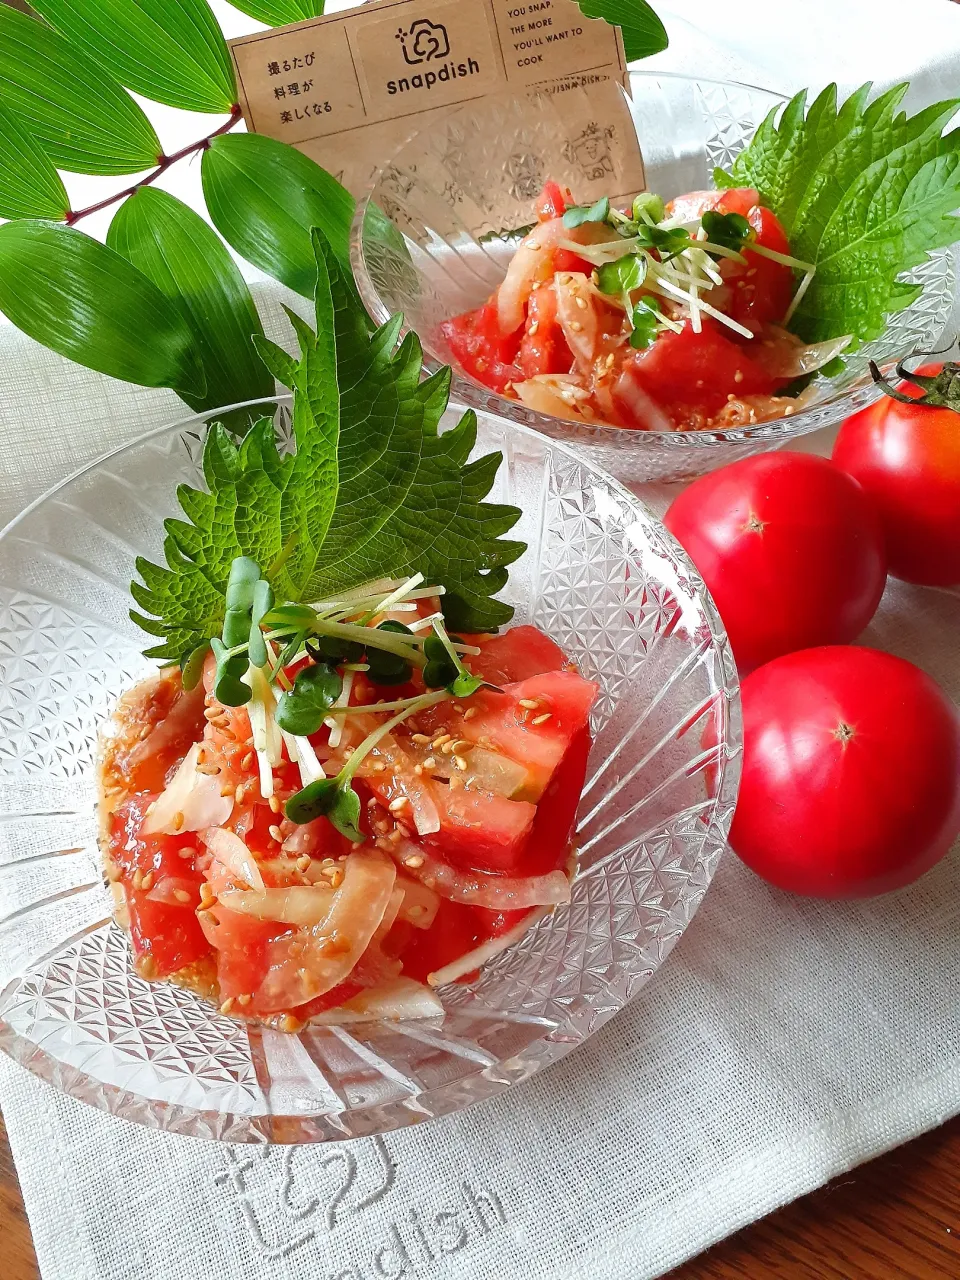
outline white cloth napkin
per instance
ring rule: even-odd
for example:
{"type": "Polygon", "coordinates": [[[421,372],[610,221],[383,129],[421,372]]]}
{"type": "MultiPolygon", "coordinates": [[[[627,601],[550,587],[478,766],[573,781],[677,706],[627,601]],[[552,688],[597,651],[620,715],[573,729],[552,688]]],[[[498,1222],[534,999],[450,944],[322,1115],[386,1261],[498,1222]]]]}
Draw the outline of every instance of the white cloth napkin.
{"type": "MultiPolygon", "coordinates": [[[[0,1094],[45,1280],[533,1280],[642,1280],[665,1271],[746,1223],[960,1111],[960,859],[955,853],[919,884],[895,896],[861,904],[817,904],[774,892],[727,855],[702,909],[668,962],[631,1006],[574,1055],[501,1098],[460,1115],[378,1139],[314,1148],[250,1148],[207,1144],[136,1127],[74,1103],[0,1058],[0,1094]]],[[[872,75],[882,87],[905,74],[915,82],[914,105],[946,95],[960,70],[960,9],[944,0],[782,0],[742,22],[713,0],[659,2],[675,41],[662,66],[791,90],[837,77],[846,89],[872,75]]],[[[173,394],[119,386],[54,358],[7,328],[0,333],[0,523],[53,481],[85,460],[181,413],[173,394]]],[[[955,658],[960,599],[893,584],[865,640],[919,662],[960,699],[960,677],[955,658]]],[[[275,289],[259,296],[277,332],[275,289]]]]}

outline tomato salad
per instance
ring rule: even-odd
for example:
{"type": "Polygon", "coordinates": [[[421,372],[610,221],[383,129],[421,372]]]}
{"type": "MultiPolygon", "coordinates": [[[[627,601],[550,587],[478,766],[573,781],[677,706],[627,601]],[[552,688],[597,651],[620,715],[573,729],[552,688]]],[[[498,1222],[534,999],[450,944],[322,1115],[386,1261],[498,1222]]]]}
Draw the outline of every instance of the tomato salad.
{"type": "Polygon", "coordinates": [[[222,1013],[297,1031],[309,1020],[347,1021],[373,1017],[423,1017],[442,1012],[433,987],[469,978],[546,912],[569,898],[573,828],[590,745],[588,721],[598,686],[580,676],[557,645],[533,626],[517,626],[498,635],[448,636],[443,626],[437,590],[417,577],[359,588],[320,610],[288,605],[262,614],[280,697],[243,657],[246,704],[222,647],[201,657],[202,673],[170,666],[123,696],[101,745],[102,847],[120,921],[129,931],[139,975],[183,984],[218,1004],[222,1013]]]}
{"type": "Polygon", "coordinates": [[[629,211],[617,210],[606,197],[590,207],[574,205],[571,193],[548,181],[537,204],[537,224],[521,241],[498,291],[481,307],[444,322],[440,334],[452,358],[480,383],[539,412],[571,420],[639,430],[672,431],[732,428],[793,414],[806,403],[806,393],[790,384],[831,363],[850,342],[849,336],[807,346],[785,328],[814,275],[814,267],[793,257],[783,226],[753,188],[694,192],[667,203],[649,192],[638,197],[629,211]]]}

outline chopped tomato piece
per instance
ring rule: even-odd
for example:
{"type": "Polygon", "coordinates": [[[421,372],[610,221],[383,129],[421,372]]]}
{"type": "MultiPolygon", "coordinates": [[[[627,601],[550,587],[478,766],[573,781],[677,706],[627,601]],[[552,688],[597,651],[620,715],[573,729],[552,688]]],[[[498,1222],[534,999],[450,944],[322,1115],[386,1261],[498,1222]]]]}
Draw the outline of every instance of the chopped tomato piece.
{"type": "Polygon", "coordinates": [[[123,874],[121,879],[129,915],[131,936],[135,959],[152,959],[153,976],[165,977],[210,955],[210,947],[197,920],[196,909],[200,903],[200,885],[204,877],[196,869],[193,857],[184,859],[179,856],[181,850],[195,847],[195,836],[142,835],[141,830],[147,809],[157,795],[142,793],[130,798],[120,806],[113,816],[110,852],[113,861],[123,874]],[[164,892],[164,882],[176,880],[175,890],[189,894],[188,901],[180,902],[174,892],[164,892]],[[148,887],[141,887],[144,876],[148,887]]]}
{"type": "MultiPolygon", "coordinates": [[[[690,322],[685,323],[680,333],[665,332],[647,349],[633,353],[625,363],[622,378],[634,381],[661,406],[675,416],[681,416],[684,410],[712,415],[722,408],[729,396],[771,394],[781,383],[763,370],[750,356],[743,346],[727,338],[719,323],[708,317],[702,317],[702,332],[695,333],[690,322]]],[[[625,414],[629,411],[630,401],[627,388],[618,386],[615,394],[625,414]]]]}
{"type": "Polygon", "coordinates": [[[759,192],[753,188],[731,188],[726,190],[697,191],[688,193],[669,201],[665,207],[665,213],[667,218],[683,222],[690,222],[699,219],[705,211],[714,210],[725,213],[737,213],[746,218],[751,209],[759,203],[759,192]]]}
{"type": "Polygon", "coordinates": [[[428,976],[480,946],[484,942],[501,936],[517,926],[524,917],[532,914],[527,910],[496,912],[483,908],[466,905],[443,899],[430,930],[413,930],[408,943],[401,954],[404,974],[424,983],[428,976]]]}
{"type": "Polygon", "coordinates": [[[471,789],[438,785],[433,788],[440,819],[440,832],[421,837],[422,843],[433,849],[452,865],[465,869],[500,872],[516,875],[526,874],[524,855],[536,815],[536,806],[531,803],[471,789]]]}
{"type": "Polygon", "coordinates": [[[561,648],[538,628],[522,624],[492,637],[465,636],[466,642],[481,646],[481,653],[468,659],[471,670],[492,684],[501,685],[521,681],[547,672],[561,670],[569,665],[561,648]]]}
{"type": "MultiPolygon", "coordinates": [[[[290,925],[262,920],[218,906],[211,908],[210,917],[214,922],[209,927],[209,936],[217,951],[217,972],[221,1000],[242,995],[255,995],[263,982],[269,965],[268,946],[286,935],[294,936],[290,925]]],[[[258,1012],[254,1002],[246,1006],[250,1012],[258,1012]]]]}
{"type": "Polygon", "coordinates": [[[568,188],[561,188],[559,184],[553,180],[548,180],[544,186],[536,206],[539,221],[542,222],[561,217],[575,202],[568,188]]]}
{"type": "Polygon", "coordinates": [[[527,378],[542,374],[569,373],[573,362],[573,357],[558,320],[558,301],[555,289],[551,286],[545,286],[531,293],[528,305],[526,324],[517,359],[523,377],[527,378]]]}
{"type": "Polygon", "coordinates": [[[539,875],[565,868],[569,857],[576,818],[585,779],[588,759],[592,743],[588,729],[584,727],[574,738],[537,804],[536,815],[522,866],[522,874],[539,875]]]}
{"type": "Polygon", "coordinates": [[[505,336],[501,335],[497,308],[495,302],[489,302],[476,310],[463,314],[445,322],[441,327],[441,332],[449,346],[451,353],[465,371],[493,390],[503,392],[509,383],[522,380],[523,376],[519,368],[513,363],[519,347],[520,334],[505,336]]]}

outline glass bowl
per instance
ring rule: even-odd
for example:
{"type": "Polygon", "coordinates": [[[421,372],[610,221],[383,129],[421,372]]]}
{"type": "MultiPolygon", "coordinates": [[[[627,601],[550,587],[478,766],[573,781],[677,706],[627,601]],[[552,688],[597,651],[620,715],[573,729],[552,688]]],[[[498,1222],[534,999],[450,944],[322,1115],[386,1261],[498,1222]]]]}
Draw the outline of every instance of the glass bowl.
{"type": "MultiPolygon", "coordinates": [[[[841,421],[879,396],[866,369],[870,358],[881,362],[937,347],[951,312],[956,284],[956,257],[952,250],[940,250],[907,278],[924,284],[919,300],[892,316],[883,336],[850,356],[842,376],[817,380],[817,400],[801,413],[757,425],[720,431],[647,432],[570,422],[536,412],[483,386],[458,367],[438,329],[443,320],[482,303],[500,283],[518,241],[533,220],[533,201],[547,177],[582,192],[588,170],[571,144],[563,107],[570,97],[540,95],[534,100],[509,96],[483,100],[434,117],[378,173],[367,196],[358,207],[353,229],[352,260],[357,283],[368,310],[378,323],[399,311],[420,335],[432,365],[453,363],[456,373],[454,396],[475,408],[489,410],[570,444],[626,484],[687,479],[841,421]]],[[[609,127],[634,131],[642,150],[648,188],[666,197],[711,186],[714,166],[728,168],[770,110],[785,99],[750,86],[635,70],[630,74],[631,96],[609,127]]]]}
{"type": "MultiPolygon", "coordinates": [[[[492,496],[524,510],[515,534],[530,547],[513,569],[507,593],[521,621],[534,622],[557,640],[602,687],[593,722],[595,740],[577,832],[583,861],[569,905],[543,920],[471,985],[440,988],[446,1016],[430,1021],[308,1028],[296,1037],[230,1020],[186,990],[143,982],[132,973],[126,936],[112,923],[96,845],[95,754],[98,727],[119,694],[156,667],[140,654],[146,640],[127,615],[135,557],[161,558],[162,519],[176,512],[176,484],[198,485],[202,430],[213,412],[153,432],[86,468],[36,502],[0,534],[0,1049],[59,1089],[98,1108],[156,1127],[226,1141],[313,1142],[376,1134],[451,1112],[498,1093],[572,1050],[631,999],[666,958],[707,890],[727,835],[739,776],[740,727],[737,676],[720,620],[693,566],[655,518],[617,483],[550,438],[488,415],[480,417],[479,449],[505,455],[492,496]]],[[[289,396],[277,408],[277,428],[288,439],[289,396]]]]}

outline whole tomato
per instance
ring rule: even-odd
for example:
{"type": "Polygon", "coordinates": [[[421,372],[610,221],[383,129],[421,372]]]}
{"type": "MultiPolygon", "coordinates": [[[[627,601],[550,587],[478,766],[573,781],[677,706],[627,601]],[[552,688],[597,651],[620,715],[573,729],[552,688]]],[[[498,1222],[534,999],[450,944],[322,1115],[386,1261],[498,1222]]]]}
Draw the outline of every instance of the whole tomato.
{"type": "Polygon", "coordinates": [[[859,484],[824,458],[794,452],[776,452],[742,460],[696,480],[673,502],[664,519],[667,527],[687,550],[709,588],[726,628],[741,674],[785,653],[822,644],[844,643],[852,640],[869,624],[882,596],[886,573],[884,545],[878,518],[859,484]]]}
{"type": "Polygon", "coordinates": [[[960,405],[960,365],[925,364],[914,375],[925,380],[923,388],[915,382],[901,382],[898,389],[908,402],[886,396],[879,402],[848,418],[841,428],[833,452],[833,462],[856,478],[873,499],[885,533],[890,573],[912,583],[947,586],[960,583],[960,411],[946,406],[953,385],[954,404],[960,405]]]}
{"type": "Polygon", "coordinates": [[[960,830],[960,717],[936,683],[912,664],[882,652],[851,646],[821,647],[784,656],[754,672],[743,682],[744,753],[741,787],[729,843],[746,864],[777,887],[805,895],[832,898],[868,897],[905,886],[932,867],[946,852],[960,830]]]}

